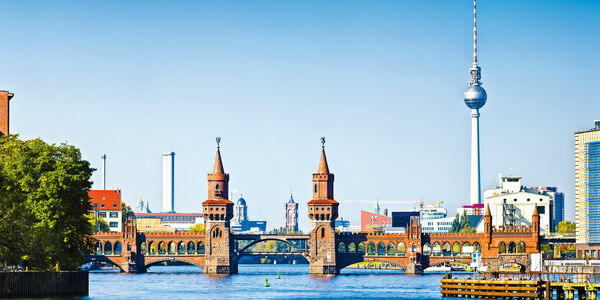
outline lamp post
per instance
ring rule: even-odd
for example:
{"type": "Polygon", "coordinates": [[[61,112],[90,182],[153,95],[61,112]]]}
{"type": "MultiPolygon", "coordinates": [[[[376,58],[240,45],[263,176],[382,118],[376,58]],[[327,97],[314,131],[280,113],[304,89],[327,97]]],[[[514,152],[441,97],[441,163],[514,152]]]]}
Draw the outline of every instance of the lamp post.
{"type": "Polygon", "coordinates": [[[94,203],[94,209],[95,225],[95,231],[97,234],[98,230],[98,204],[96,203],[94,203]]]}

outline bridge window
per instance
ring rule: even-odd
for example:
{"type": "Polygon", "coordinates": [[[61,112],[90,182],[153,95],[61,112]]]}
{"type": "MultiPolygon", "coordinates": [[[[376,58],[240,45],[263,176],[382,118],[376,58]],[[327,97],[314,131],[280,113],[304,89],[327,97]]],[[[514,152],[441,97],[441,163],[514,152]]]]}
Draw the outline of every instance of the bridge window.
{"type": "Polygon", "coordinates": [[[499,245],[499,253],[506,253],[507,250],[506,245],[504,242],[501,242],[499,245]]]}
{"type": "Polygon", "coordinates": [[[342,242],[341,241],[338,245],[338,253],[346,253],[346,247],[344,243],[342,242]]]}
{"type": "Polygon", "coordinates": [[[431,254],[431,247],[429,243],[425,243],[423,247],[423,255],[428,256],[432,255],[431,254]]]}
{"type": "Polygon", "coordinates": [[[160,242],[158,246],[158,254],[166,254],[167,248],[166,243],[164,242],[160,242]]]}
{"type": "Polygon", "coordinates": [[[453,246],[452,247],[452,256],[460,256],[461,254],[461,246],[458,242],[454,242],[453,246]]]}
{"type": "Polygon", "coordinates": [[[375,255],[376,251],[376,248],[374,243],[373,242],[369,242],[367,247],[367,251],[368,255],[375,255]]]}
{"type": "Polygon", "coordinates": [[[140,253],[143,255],[145,255],[147,251],[146,242],[142,242],[140,245],[140,253]]]}
{"type": "Polygon", "coordinates": [[[513,242],[512,241],[509,245],[508,250],[509,253],[516,253],[516,244],[513,242]]]}
{"type": "Polygon", "coordinates": [[[520,242],[518,245],[517,250],[518,253],[526,253],[526,246],[524,242],[520,242]]]}
{"type": "Polygon", "coordinates": [[[214,239],[218,239],[222,237],[222,232],[220,228],[221,227],[215,227],[212,232],[212,238],[214,239]]]}
{"type": "Polygon", "coordinates": [[[171,254],[175,254],[176,252],[176,244],[172,242],[169,242],[168,249],[168,253],[171,254]]]}
{"type": "Polygon", "coordinates": [[[116,242],[114,246],[114,254],[116,255],[120,255],[122,251],[122,247],[120,242],[116,242]]]}
{"type": "Polygon", "coordinates": [[[439,242],[435,242],[433,246],[433,256],[441,256],[442,253],[440,244],[439,242]]]}
{"type": "Polygon", "coordinates": [[[106,242],[104,245],[104,254],[107,255],[111,255],[112,253],[112,244],[110,242],[106,242]]]}
{"type": "Polygon", "coordinates": [[[412,248],[411,252],[416,253],[417,252],[417,248],[416,244],[412,244],[412,248]]]}
{"type": "Polygon", "coordinates": [[[387,251],[387,255],[395,255],[396,251],[396,249],[395,245],[391,242],[389,243],[388,244],[387,251]]]}
{"type": "Polygon", "coordinates": [[[197,250],[197,254],[205,254],[205,246],[203,242],[199,242],[198,245],[197,250]]]}
{"type": "Polygon", "coordinates": [[[473,245],[473,251],[476,253],[480,253],[480,246],[478,242],[475,242],[473,245]]]}
{"type": "Polygon", "coordinates": [[[314,187],[314,193],[317,193],[317,184],[315,184],[314,187]]]}
{"type": "Polygon", "coordinates": [[[472,248],[469,242],[465,242],[462,246],[462,255],[465,256],[471,256],[473,252],[472,248]]]}
{"type": "Polygon", "coordinates": [[[220,189],[220,185],[218,184],[216,184],[215,189],[217,191],[221,190],[220,189]]]}
{"type": "Polygon", "coordinates": [[[187,246],[187,253],[190,254],[195,254],[195,248],[196,248],[194,243],[193,242],[189,242],[187,246]]]}
{"type": "Polygon", "coordinates": [[[97,243],[96,252],[97,255],[101,255],[102,253],[102,243],[98,241],[97,243]]]}
{"type": "Polygon", "coordinates": [[[131,243],[128,243],[127,246],[127,250],[128,252],[132,251],[132,248],[131,243]]]}
{"type": "Polygon", "coordinates": [[[406,246],[403,242],[399,242],[397,247],[398,251],[398,255],[401,256],[405,256],[406,254],[406,246]]]}
{"type": "Polygon", "coordinates": [[[320,238],[323,239],[325,238],[325,229],[323,226],[320,231],[320,238]]]}
{"type": "Polygon", "coordinates": [[[348,245],[348,248],[347,249],[349,253],[356,253],[356,246],[354,242],[352,242],[348,245]]]}
{"type": "Polygon", "coordinates": [[[177,250],[178,254],[185,254],[186,252],[186,246],[184,242],[180,242],[178,245],[177,250]]]}
{"type": "Polygon", "coordinates": [[[385,243],[381,242],[379,244],[378,242],[377,249],[377,255],[386,255],[386,247],[385,243]]]}
{"type": "Polygon", "coordinates": [[[358,254],[364,255],[366,253],[366,249],[365,244],[361,242],[362,243],[359,243],[358,247],[357,251],[358,249],[358,254]]]}
{"type": "Polygon", "coordinates": [[[446,242],[446,244],[445,242],[442,248],[442,255],[445,256],[450,256],[451,254],[451,248],[450,243],[446,242]]]}

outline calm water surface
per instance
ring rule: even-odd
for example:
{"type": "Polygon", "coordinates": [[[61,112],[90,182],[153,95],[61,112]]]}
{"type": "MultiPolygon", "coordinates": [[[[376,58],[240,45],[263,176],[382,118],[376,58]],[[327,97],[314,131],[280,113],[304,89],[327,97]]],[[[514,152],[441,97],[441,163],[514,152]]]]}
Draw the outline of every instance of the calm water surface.
{"type": "Polygon", "coordinates": [[[441,299],[440,288],[440,280],[443,274],[431,274],[418,276],[406,275],[394,270],[374,270],[344,269],[340,275],[327,277],[309,276],[308,265],[239,265],[239,274],[230,276],[210,277],[201,273],[201,269],[193,266],[152,266],[146,274],[125,274],[117,272],[92,272],[89,277],[90,281],[89,298],[94,299],[166,299],[189,298],[224,299],[256,299],[325,298],[329,299],[350,298],[434,299],[441,299]],[[265,278],[269,279],[270,287],[264,287],[265,278]],[[278,271],[282,279],[275,279],[278,271]]]}

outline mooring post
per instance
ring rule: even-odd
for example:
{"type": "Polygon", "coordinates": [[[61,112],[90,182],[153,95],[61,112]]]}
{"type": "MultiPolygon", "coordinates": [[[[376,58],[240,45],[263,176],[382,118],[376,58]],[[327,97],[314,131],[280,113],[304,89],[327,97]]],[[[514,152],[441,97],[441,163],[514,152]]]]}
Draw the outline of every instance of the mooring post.
{"type": "Polygon", "coordinates": [[[553,300],[553,294],[551,286],[551,281],[547,280],[549,281],[545,281],[545,299],[553,300]]]}

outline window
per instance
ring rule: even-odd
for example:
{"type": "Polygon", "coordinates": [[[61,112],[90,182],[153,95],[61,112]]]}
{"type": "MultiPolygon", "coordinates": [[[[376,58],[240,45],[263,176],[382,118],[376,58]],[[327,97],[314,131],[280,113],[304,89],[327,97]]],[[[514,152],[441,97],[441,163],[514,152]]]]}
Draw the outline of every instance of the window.
{"type": "Polygon", "coordinates": [[[118,227],[118,222],[110,222],[109,227],[114,228],[118,227]]]}
{"type": "Polygon", "coordinates": [[[315,184],[314,187],[314,193],[317,193],[317,184],[315,184]]]}
{"type": "Polygon", "coordinates": [[[113,208],[116,208],[117,206],[117,204],[113,204],[113,208]]]}
{"type": "Polygon", "coordinates": [[[106,212],[98,212],[98,216],[104,218],[106,218],[106,212]]]}
{"type": "Polygon", "coordinates": [[[106,205],[102,204],[101,203],[101,207],[104,207],[106,205]]]}
{"type": "Polygon", "coordinates": [[[118,218],[118,212],[110,212],[110,218],[118,218]]]}
{"type": "Polygon", "coordinates": [[[219,191],[217,190],[220,190],[220,185],[218,184],[216,184],[215,189],[215,190],[219,191]]]}
{"type": "Polygon", "coordinates": [[[541,206],[537,207],[538,211],[539,214],[545,214],[545,206],[541,206]]]}

